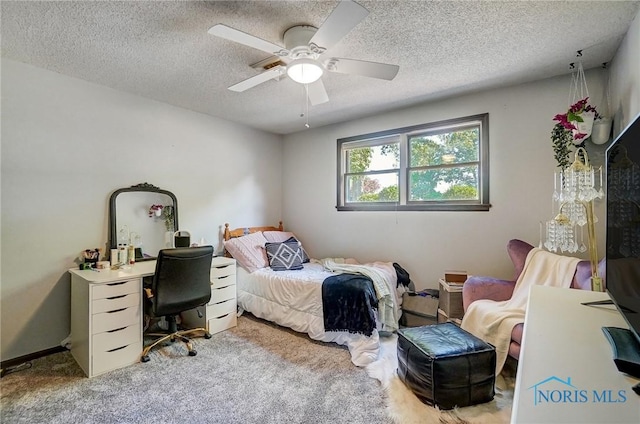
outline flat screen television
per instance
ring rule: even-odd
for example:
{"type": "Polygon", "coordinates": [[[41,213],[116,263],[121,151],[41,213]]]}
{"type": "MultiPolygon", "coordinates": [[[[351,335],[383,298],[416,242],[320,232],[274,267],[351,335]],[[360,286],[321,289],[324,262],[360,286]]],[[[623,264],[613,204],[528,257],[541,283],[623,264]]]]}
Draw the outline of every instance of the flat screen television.
{"type": "Polygon", "coordinates": [[[616,306],[630,327],[630,331],[607,328],[603,329],[613,347],[614,359],[619,370],[640,378],[640,114],[615,138],[606,151],[606,268],[605,283],[607,291],[616,306]]]}

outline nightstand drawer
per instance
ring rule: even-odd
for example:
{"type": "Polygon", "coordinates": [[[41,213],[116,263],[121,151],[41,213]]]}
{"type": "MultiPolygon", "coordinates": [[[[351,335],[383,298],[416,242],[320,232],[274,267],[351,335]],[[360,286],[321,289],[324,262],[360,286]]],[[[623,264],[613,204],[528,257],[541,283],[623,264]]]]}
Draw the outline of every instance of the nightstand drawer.
{"type": "Polygon", "coordinates": [[[141,288],[141,283],[139,279],[112,283],[96,285],[92,288],[92,294],[91,296],[93,300],[112,297],[133,293],[140,292],[141,288]]]}
{"type": "Polygon", "coordinates": [[[207,305],[206,314],[207,318],[215,318],[231,313],[237,313],[237,306],[236,299],[234,298],[229,300],[211,305],[207,305]]]}
{"type": "Polygon", "coordinates": [[[140,328],[140,324],[129,325],[131,326],[92,335],[92,349],[96,352],[102,352],[111,350],[122,346],[131,344],[139,340],[141,336],[140,328]]]}
{"type": "Polygon", "coordinates": [[[223,276],[219,277],[214,279],[214,278],[211,279],[211,283],[212,287],[217,288],[223,287],[236,284],[236,275],[234,274],[229,274],[231,275],[223,276]]]}
{"type": "Polygon", "coordinates": [[[92,315],[92,333],[96,334],[124,327],[135,324],[141,324],[140,306],[133,306],[131,307],[109,312],[100,313],[92,315]]]}
{"type": "Polygon", "coordinates": [[[237,315],[235,311],[228,314],[220,317],[211,319],[207,321],[207,330],[212,334],[228,329],[237,325],[237,315]]]}
{"type": "Polygon", "coordinates": [[[209,305],[213,304],[218,303],[232,299],[236,299],[236,288],[235,284],[226,287],[218,288],[212,288],[211,293],[211,299],[209,305]]]}
{"type": "Polygon", "coordinates": [[[125,295],[116,296],[108,298],[99,299],[92,302],[92,312],[93,314],[111,311],[124,308],[140,305],[140,293],[136,292],[125,295]]]}
{"type": "Polygon", "coordinates": [[[115,369],[138,362],[139,360],[142,349],[142,341],[136,341],[136,342],[106,351],[98,351],[94,350],[92,358],[92,377],[110,370],[115,369]]]}

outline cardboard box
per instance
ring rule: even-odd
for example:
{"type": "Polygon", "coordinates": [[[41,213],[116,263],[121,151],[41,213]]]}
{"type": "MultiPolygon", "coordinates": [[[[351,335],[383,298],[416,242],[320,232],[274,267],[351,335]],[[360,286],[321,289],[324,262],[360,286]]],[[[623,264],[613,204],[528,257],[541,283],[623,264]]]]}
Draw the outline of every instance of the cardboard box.
{"type": "Polygon", "coordinates": [[[463,284],[466,280],[468,277],[468,275],[466,271],[445,271],[445,276],[444,280],[447,282],[452,283],[458,283],[463,284]]]}
{"type": "Polygon", "coordinates": [[[462,285],[452,285],[441,279],[440,283],[439,306],[449,318],[462,318],[464,314],[462,298],[462,285]]]}

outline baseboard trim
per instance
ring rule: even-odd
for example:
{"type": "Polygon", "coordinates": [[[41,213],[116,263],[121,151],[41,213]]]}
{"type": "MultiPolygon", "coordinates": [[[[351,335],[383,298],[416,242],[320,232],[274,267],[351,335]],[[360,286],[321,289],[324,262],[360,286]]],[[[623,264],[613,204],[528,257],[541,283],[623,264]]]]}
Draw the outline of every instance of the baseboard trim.
{"type": "Polygon", "coordinates": [[[63,352],[67,350],[65,347],[59,346],[51,348],[29,354],[25,355],[5,361],[1,361],[0,367],[3,371],[7,368],[13,367],[29,361],[53,354],[63,352]]]}

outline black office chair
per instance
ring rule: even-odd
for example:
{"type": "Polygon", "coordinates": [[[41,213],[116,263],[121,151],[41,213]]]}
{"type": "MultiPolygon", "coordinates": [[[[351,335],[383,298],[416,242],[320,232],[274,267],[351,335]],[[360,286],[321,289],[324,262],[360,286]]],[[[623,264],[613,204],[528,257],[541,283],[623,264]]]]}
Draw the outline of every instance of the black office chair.
{"type": "Polygon", "coordinates": [[[198,353],[193,348],[191,341],[186,335],[199,332],[204,332],[204,337],[208,339],[212,336],[205,328],[197,328],[178,331],[177,327],[176,318],[181,312],[200,307],[207,304],[211,297],[211,289],[210,276],[213,251],[213,246],[201,246],[203,247],[166,249],[160,250],[157,259],[156,268],[150,288],[153,297],[147,298],[146,309],[147,314],[154,317],[166,317],[169,324],[169,334],[158,333],[147,334],[147,336],[162,336],[151,344],[143,349],[141,356],[141,361],[146,362],[150,360],[148,354],[151,349],[167,340],[173,342],[177,339],[186,344],[190,356],[194,356],[198,353]]]}

